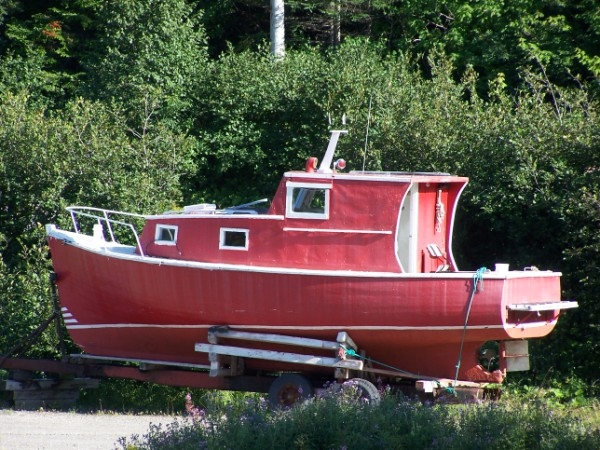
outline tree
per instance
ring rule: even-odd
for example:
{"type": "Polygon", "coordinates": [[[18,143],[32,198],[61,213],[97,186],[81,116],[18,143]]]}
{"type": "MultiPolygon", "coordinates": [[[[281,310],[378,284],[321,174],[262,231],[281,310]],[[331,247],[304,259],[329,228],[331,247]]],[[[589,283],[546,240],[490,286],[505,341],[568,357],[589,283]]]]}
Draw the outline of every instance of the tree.
{"type": "Polygon", "coordinates": [[[271,0],[271,53],[277,57],[282,57],[285,52],[285,37],[284,14],[284,0],[271,0]]]}
{"type": "MultiPolygon", "coordinates": [[[[0,102],[0,231],[0,354],[10,348],[45,319],[51,311],[48,275],[51,269],[45,242],[44,224],[56,223],[65,228],[71,226],[63,208],[70,204],[87,204],[119,210],[150,212],[172,209],[182,199],[178,180],[194,167],[191,161],[194,143],[191,138],[176,134],[160,123],[154,123],[141,135],[132,134],[126,120],[104,105],[83,100],[71,102],[62,111],[51,111],[32,103],[24,93],[17,95],[5,95],[0,102]]],[[[51,329],[34,346],[31,354],[52,354],[56,351],[51,329]]]]}
{"type": "Polygon", "coordinates": [[[82,90],[83,94],[95,99],[114,102],[125,110],[135,124],[142,123],[147,115],[158,115],[161,119],[170,121],[171,125],[181,130],[187,130],[193,126],[192,100],[197,86],[202,82],[207,57],[206,48],[206,35],[200,22],[202,13],[194,11],[184,0],[130,0],[119,2],[104,2],[98,12],[97,27],[98,39],[89,43],[88,56],[83,61],[89,78],[82,90]]]}
{"type": "Polygon", "coordinates": [[[82,72],[80,64],[82,35],[89,39],[87,29],[93,9],[94,0],[77,0],[65,5],[62,0],[34,1],[5,0],[0,2],[0,77],[1,89],[15,93],[24,88],[31,92],[36,101],[59,108],[71,99],[82,72]]]}
{"type": "MultiPolygon", "coordinates": [[[[390,0],[287,0],[287,48],[301,48],[307,44],[320,46],[324,48],[337,45],[342,39],[362,37],[385,42],[388,50],[412,51],[428,74],[427,56],[440,49],[455,62],[455,82],[459,79],[468,68],[472,68],[479,74],[478,89],[485,94],[489,82],[502,73],[508,86],[517,89],[522,82],[521,70],[544,67],[550,81],[562,86],[573,85],[585,80],[598,85],[600,61],[600,18],[595,1],[559,2],[547,0],[506,2],[502,0],[487,0],[478,2],[417,0],[398,2],[390,0]]],[[[264,14],[264,4],[257,0],[229,0],[222,3],[201,2],[211,18],[207,25],[209,34],[218,33],[212,42],[230,41],[236,50],[256,48],[265,37],[264,26],[259,17],[264,14]],[[243,28],[229,23],[243,16],[243,28]]]]}

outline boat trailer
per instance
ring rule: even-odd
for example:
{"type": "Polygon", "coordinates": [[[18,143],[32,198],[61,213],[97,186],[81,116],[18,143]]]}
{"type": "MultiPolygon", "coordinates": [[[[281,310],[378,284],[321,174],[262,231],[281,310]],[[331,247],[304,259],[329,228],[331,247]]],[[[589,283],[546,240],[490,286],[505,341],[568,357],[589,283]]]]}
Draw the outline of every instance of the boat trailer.
{"type": "Polygon", "coordinates": [[[271,404],[286,407],[320,393],[326,387],[331,390],[349,383],[358,390],[358,395],[368,401],[379,402],[382,385],[396,388],[408,395],[415,395],[424,400],[451,399],[462,402],[485,398],[489,386],[483,383],[426,378],[407,373],[373,368],[369,359],[358,348],[347,332],[340,331],[335,342],[284,335],[243,332],[220,326],[208,330],[208,343],[196,343],[196,352],[208,353],[210,365],[200,365],[149,360],[136,360],[80,354],[68,355],[59,360],[29,359],[0,355],[0,368],[8,371],[8,379],[0,381],[0,391],[12,391],[14,404],[17,409],[70,408],[74,406],[80,390],[97,388],[102,379],[119,378],[179,387],[268,393],[271,404]],[[274,372],[247,371],[244,366],[247,358],[281,362],[283,367],[303,365],[309,367],[306,372],[301,370],[274,372]],[[278,351],[259,348],[261,343],[289,347],[289,351],[278,351]],[[323,370],[310,371],[316,368],[332,368],[332,376],[323,378],[323,370]],[[331,356],[318,355],[324,351],[331,352],[331,356]],[[234,341],[225,346],[222,341],[234,341]],[[318,351],[300,352],[305,349],[318,351]]]}
{"type": "MultiPolygon", "coordinates": [[[[486,397],[496,393],[496,389],[489,384],[429,377],[425,377],[395,368],[385,369],[373,368],[373,362],[357,345],[346,331],[339,331],[335,341],[330,341],[285,335],[239,331],[223,326],[209,328],[208,343],[197,343],[194,351],[208,353],[210,364],[209,377],[235,377],[244,374],[244,360],[248,358],[280,362],[286,365],[303,365],[333,368],[333,378],[338,385],[349,383],[355,385],[363,399],[378,403],[382,386],[388,386],[402,390],[406,395],[417,394],[420,398],[433,400],[452,397],[459,401],[467,401],[486,397]],[[289,347],[295,351],[278,351],[250,347],[248,343],[261,343],[289,347]],[[330,351],[332,356],[317,355],[312,352],[298,352],[298,348],[330,351]],[[223,340],[234,341],[234,345],[222,345],[223,340]]],[[[276,376],[268,391],[271,404],[288,406],[301,399],[310,397],[319,392],[324,384],[310,378],[310,371],[304,372],[300,370],[296,372],[283,372],[276,376]]]]}

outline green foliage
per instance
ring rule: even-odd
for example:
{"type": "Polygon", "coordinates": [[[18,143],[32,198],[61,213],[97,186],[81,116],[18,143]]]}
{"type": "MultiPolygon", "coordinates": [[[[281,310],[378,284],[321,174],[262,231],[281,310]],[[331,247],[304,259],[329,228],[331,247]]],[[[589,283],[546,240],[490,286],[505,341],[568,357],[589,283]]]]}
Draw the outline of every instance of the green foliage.
{"type": "Polygon", "coordinates": [[[176,422],[165,428],[155,426],[143,437],[136,436],[120,441],[123,449],[190,449],[195,448],[225,449],[232,448],[257,449],[279,448],[302,449],[378,449],[382,448],[405,449],[546,449],[567,448],[596,449],[600,443],[597,404],[575,414],[551,409],[543,405],[523,402],[523,398],[496,403],[453,405],[429,405],[388,394],[379,405],[366,404],[347,392],[335,395],[327,391],[325,395],[283,411],[270,409],[264,399],[250,396],[235,399],[223,406],[220,402],[207,404],[204,409],[193,411],[189,420],[176,422]]]}
{"type": "Polygon", "coordinates": [[[228,54],[212,65],[209,78],[196,95],[201,100],[196,109],[203,128],[197,130],[200,143],[198,177],[190,182],[191,195],[194,200],[238,203],[250,196],[272,194],[282,170],[303,165],[300,158],[306,155],[314,145],[316,135],[319,142],[323,142],[326,122],[323,115],[314,104],[323,90],[322,86],[316,87],[320,92],[311,92],[319,70],[320,56],[313,52],[293,54],[278,63],[266,51],[259,53],[228,54]],[[247,190],[242,194],[237,187],[240,179],[245,179],[247,190]],[[320,127],[322,133],[314,133],[320,127]],[[204,198],[209,192],[212,197],[204,198]]]}
{"type": "MultiPolygon", "coordinates": [[[[78,100],[59,112],[50,112],[30,103],[26,94],[5,96],[0,102],[0,225],[1,232],[0,249],[3,288],[0,298],[0,353],[7,351],[47,318],[51,312],[51,298],[49,289],[48,274],[51,268],[44,239],[44,224],[55,223],[69,226],[62,209],[69,204],[92,204],[111,208],[137,211],[170,209],[180,197],[178,178],[192,167],[193,142],[188,138],[172,133],[161,123],[154,123],[140,134],[130,134],[130,129],[118,115],[101,104],[78,100]]],[[[31,349],[31,355],[53,355],[57,352],[55,331],[51,327],[31,349]]]]}
{"type": "Polygon", "coordinates": [[[574,200],[568,194],[574,178],[582,175],[585,169],[576,165],[567,155],[591,154],[595,152],[593,140],[595,129],[593,108],[572,108],[573,104],[590,105],[582,92],[563,92],[561,105],[554,106],[543,101],[544,92],[528,92],[512,98],[502,95],[496,101],[481,106],[487,112],[476,121],[467,125],[474,130],[467,142],[475,146],[465,160],[465,174],[471,177],[473,187],[466,192],[467,213],[464,217],[464,239],[477,240],[482,243],[478,259],[486,266],[501,259],[509,260],[519,268],[545,262],[545,268],[561,269],[563,261],[562,249],[566,246],[565,222],[568,211],[563,208],[574,200]],[[516,109],[509,106],[511,101],[516,103],[516,109]]]}
{"type": "Polygon", "coordinates": [[[503,389],[503,399],[516,402],[521,401],[557,410],[565,410],[594,406],[598,393],[598,385],[587,382],[579,376],[573,374],[569,376],[559,375],[549,372],[542,378],[531,379],[527,374],[522,374],[519,381],[518,376],[510,379],[503,389]]]}
{"type": "Polygon", "coordinates": [[[29,92],[33,97],[35,102],[44,105],[52,102],[48,99],[48,95],[52,96],[55,92],[47,92],[52,90],[52,84],[48,83],[47,75],[43,68],[44,66],[44,57],[43,52],[36,50],[32,50],[27,52],[25,57],[12,54],[8,54],[3,57],[0,67],[0,94],[3,96],[14,94],[25,91],[29,92]]]}
{"type": "Polygon", "coordinates": [[[25,88],[35,97],[35,101],[60,108],[71,98],[81,74],[79,59],[81,55],[80,42],[86,38],[86,29],[90,22],[91,0],[72,1],[66,6],[62,0],[53,0],[45,2],[26,2],[14,0],[6,0],[0,6],[0,13],[4,14],[4,22],[0,21],[0,78],[5,88],[12,88],[11,92],[15,93],[25,88]]]}
{"type": "Polygon", "coordinates": [[[134,123],[138,123],[153,115],[158,115],[163,123],[169,123],[173,129],[187,130],[194,122],[190,108],[194,88],[202,82],[204,66],[206,62],[206,36],[200,24],[201,15],[183,0],[145,0],[141,1],[104,2],[99,9],[96,23],[98,39],[90,43],[85,63],[89,81],[84,85],[83,93],[96,98],[114,102],[125,110],[134,123]]]}
{"type": "Polygon", "coordinates": [[[382,0],[369,2],[358,0],[346,2],[302,1],[289,1],[291,44],[304,43],[308,40],[326,45],[331,43],[332,23],[337,18],[341,23],[341,37],[353,38],[359,36],[385,41],[388,48],[427,56],[440,50],[455,62],[457,78],[473,67],[479,75],[481,92],[487,92],[488,83],[503,73],[511,87],[520,86],[519,70],[543,65],[548,68],[549,79],[564,87],[585,79],[598,81],[598,66],[600,34],[600,16],[593,0],[572,3],[549,1],[515,1],[489,0],[477,2],[452,1],[440,2],[426,0],[398,2],[382,0]]]}
{"type": "Polygon", "coordinates": [[[269,19],[270,15],[269,8],[269,3],[261,0],[249,0],[240,2],[236,0],[224,0],[217,2],[210,0],[196,0],[197,9],[204,11],[202,22],[205,26],[208,35],[209,51],[212,57],[217,57],[231,46],[240,52],[250,50],[254,51],[268,41],[270,28],[269,19]]]}
{"type": "MultiPolygon", "coordinates": [[[[56,2],[0,1],[0,310],[0,348],[5,350],[49,315],[48,269],[42,225],[53,221],[66,226],[65,205],[76,203],[142,212],[170,209],[183,202],[240,203],[271,195],[283,171],[302,168],[307,157],[323,155],[329,128],[341,128],[344,114],[349,135],[341,140],[338,151],[352,169],[446,171],[470,177],[471,182],[464,193],[455,230],[455,253],[462,268],[475,268],[501,261],[518,268],[535,265],[542,269],[562,270],[565,298],[579,300],[580,308],[560,319],[556,332],[533,346],[536,371],[576,374],[589,382],[595,381],[600,337],[600,309],[597,299],[600,264],[600,136],[597,93],[600,20],[595,2],[504,2],[356,1],[340,4],[341,31],[346,40],[334,49],[307,41],[324,39],[320,33],[291,28],[292,44],[283,60],[274,60],[260,44],[265,36],[266,4],[254,1],[189,3],[182,0],[106,2],[89,0],[56,2]],[[238,31],[226,26],[241,13],[249,20],[238,31]]],[[[331,2],[289,2],[288,22],[296,24],[328,24],[337,13],[331,2]]],[[[52,353],[53,334],[49,330],[33,353],[52,353]]]]}
{"type": "MultiPolygon", "coordinates": [[[[166,414],[175,415],[185,410],[185,395],[187,391],[196,398],[200,398],[205,392],[197,389],[192,390],[165,386],[131,380],[116,379],[102,380],[98,388],[94,389],[82,390],[77,403],[77,409],[81,411],[100,411],[116,413],[141,414],[166,414]]],[[[221,396],[224,400],[225,396],[221,396]]]]}
{"type": "MultiPolygon", "coordinates": [[[[199,136],[200,144],[198,177],[190,182],[189,190],[195,192],[194,201],[229,201],[233,203],[248,199],[227,198],[237,191],[237,180],[244,178],[252,190],[245,190],[244,195],[262,196],[271,195],[283,170],[303,167],[303,162],[308,156],[321,155],[326,147],[327,128],[347,128],[350,134],[340,142],[340,155],[347,159],[351,167],[361,168],[364,158],[364,140],[369,112],[369,101],[373,103],[371,138],[366,169],[374,169],[382,166],[392,169],[428,169],[437,163],[422,160],[425,150],[419,145],[423,139],[411,140],[417,133],[426,133],[424,112],[436,113],[421,95],[427,96],[428,83],[421,79],[403,55],[385,56],[385,50],[381,45],[359,40],[347,42],[334,52],[322,55],[315,50],[290,51],[282,62],[274,59],[265,51],[261,53],[227,53],[215,65],[197,97],[204,99],[197,107],[203,126],[199,136]],[[418,114],[411,115],[410,106],[418,107],[418,114]],[[411,136],[403,130],[403,125],[410,129],[411,136]],[[345,116],[349,122],[344,126],[341,118],[345,116]],[[203,198],[205,191],[215,197],[203,198]]],[[[445,85],[460,92],[448,78],[445,85]]],[[[464,107],[459,99],[455,104],[457,109],[464,107]]],[[[427,146],[435,147],[433,140],[427,146]]]]}
{"type": "MultiPolygon", "coordinates": [[[[13,349],[16,356],[27,350],[24,340],[40,324],[51,315],[52,311],[51,303],[47,300],[51,297],[47,275],[49,268],[45,257],[43,247],[30,245],[26,246],[22,242],[18,242],[21,252],[17,255],[18,267],[8,267],[4,261],[0,258],[0,287],[2,294],[0,305],[0,354],[13,349]]],[[[56,356],[55,344],[57,340],[55,327],[49,327],[46,332],[36,339],[34,349],[28,354],[38,356],[47,355],[56,356]]],[[[6,240],[0,248],[6,248],[6,240]]],[[[34,232],[40,235],[40,229],[34,232]]]]}

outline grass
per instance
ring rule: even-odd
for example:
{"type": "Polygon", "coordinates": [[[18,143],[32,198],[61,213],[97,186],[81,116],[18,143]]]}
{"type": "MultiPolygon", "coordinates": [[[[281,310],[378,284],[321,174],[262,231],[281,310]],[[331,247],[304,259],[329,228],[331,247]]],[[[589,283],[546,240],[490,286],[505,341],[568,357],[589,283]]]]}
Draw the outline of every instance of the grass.
{"type": "Polygon", "coordinates": [[[349,450],[354,449],[442,449],[446,450],[493,449],[560,449],[595,450],[600,448],[600,406],[595,400],[588,400],[585,405],[555,404],[545,391],[512,391],[496,402],[457,405],[443,404],[430,405],[388,392],[384,393],[381,403],[377,405],[366,403],[350,388],[339,392],[327,391],[322,395],[287,410],[273,410],[265,398],[258,395],[229,395],[224,399],[222,393],[208,392],[199,397],[197,407],[189,394],[186,404],[186,419],[164,427],[154,425],[145,436],[121,440],[120,445],[124,450],[203,449],[296,449],[300,450],[317,449],[349,450]]]}

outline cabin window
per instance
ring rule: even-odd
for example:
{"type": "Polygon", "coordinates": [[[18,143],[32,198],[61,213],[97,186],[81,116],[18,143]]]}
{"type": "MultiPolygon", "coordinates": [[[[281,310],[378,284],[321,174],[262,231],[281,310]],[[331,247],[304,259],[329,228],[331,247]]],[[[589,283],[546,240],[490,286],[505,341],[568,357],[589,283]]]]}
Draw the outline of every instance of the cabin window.
{"type": "Polygon", "coordinates": [[[220,233],[219,249],[244,250],[248,250],[248,240],[249,230],[245,229],[239,229],[221,228],[220,233]]]}
{"type": "Polygon", "coordinates": [[[177,232],[178,230],[177,226],[165,225],[157,225],[155,233],[155,243],[163,245],[175,245],[177,241],[177,232]]]}
{"type": "Polygon", "coordinates": [[[286,216],[294,218],[323,219],[329,219],[329,206],[331,185],[327,184],[319,184],[297,183],[289,182],[287,185],[286,212],[286,216]]]}

